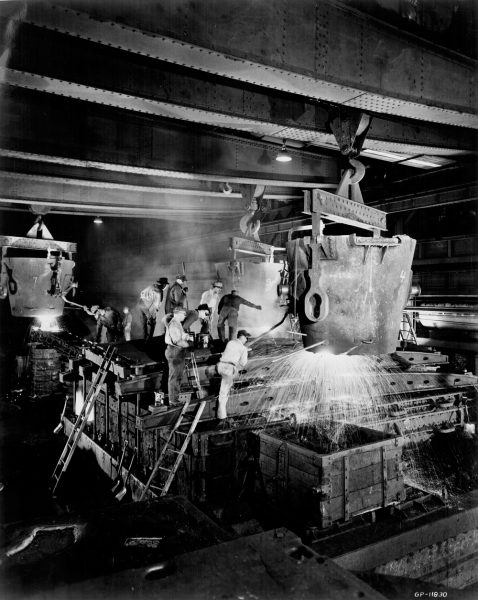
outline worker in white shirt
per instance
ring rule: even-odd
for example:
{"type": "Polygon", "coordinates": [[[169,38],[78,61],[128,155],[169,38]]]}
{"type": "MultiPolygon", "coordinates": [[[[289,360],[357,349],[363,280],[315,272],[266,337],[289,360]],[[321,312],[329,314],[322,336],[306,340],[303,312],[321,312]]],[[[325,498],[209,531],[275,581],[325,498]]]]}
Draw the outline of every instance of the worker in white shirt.
{"type": "Polygon", "coordinates": [[[200,312],[201,328],[200,334],[210,334],[211,330],[211,325],[213,317],[217,309],[219,298],[223,288],[223,282],[216,280],[211,285],[210,289],[203,292],[200,301],[200,305],[207,305],[209,315],[202,316],[200,312]]]}
{"type": "Polygon", "coordinates": [[[130,341],[131,339],[132,317],[131,310],[130,312],[129,307],[125,306],[124,308],[123,306],[123,320],[122,320],[124,332],[124,336],[126,341],[130,341]]]}
{"type": "Polygon", "coordinates": [[[248,358],[248,349],[246,346],[248,338],[252,335],[245,330],[239,330],[237,334],[237,339],[233,339],[228,342],[217,366],[217,371],[222,378],[218,401],[217,415],[219,422],[216,429],[222,429],[227,427],[227,413],[226,408],[230,390],[233,384],[234,377],[237,372],[246,366],[248,358]]]}
{"type": "Polygon", "coordinates": [[[140,294],[139,308],[143,329],[143,336],[145,340],[149,340],[153,335],[155,328],[157,315],[163,300],[163,290],[168,284],[167,278],[161,277],[157,281],[143,289],[140,294]]]}

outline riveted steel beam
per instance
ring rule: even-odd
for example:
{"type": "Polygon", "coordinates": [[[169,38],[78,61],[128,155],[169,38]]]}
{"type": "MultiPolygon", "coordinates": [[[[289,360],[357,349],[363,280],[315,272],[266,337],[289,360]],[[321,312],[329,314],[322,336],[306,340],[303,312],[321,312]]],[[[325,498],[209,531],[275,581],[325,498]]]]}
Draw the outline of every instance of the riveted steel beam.
{"type": "MultiPolygon", "coordinates": [[[[39,75],[0,68],[0,77],[4,83],[16,87],[39,91],[133,111],[150,115],[176,119],[206,125],[231,129],[254,134],[260,137],[265,136],[294,140],[321,147],[338,149],[334,136],[322,130],[301,127],[285,126],[279,124],[252,118],[239,117],[214,110],[199,109],[193,106],[187,106],[139,97],[55,79],[39,75]]],[[[375,132],[382,130],[382,139],[369,139],[363,148],[367,150],[403,153],[394,160],[408,158],[404,155],[414,156],[426,154],[450,156],[461,153],[465,148],[469,151],[473,150],[472,135],[458,135],[459,138],[468,138],[460,149],[455,139],[453,143],[451,137],[441,139],[442,144],[448,141],[449,147],[423,145],[424,141],[414,144],[411,137],[404,143],[397,141],[398,136],[405,137],[403,128],[396,123],[394,127],[389,124],[383,129],[383,122],[374,128],[375,132]],[[390,137],[394,129],[399,130],[390,141],[383,138],[390,137]]],[[[415,130],[413,131],[415,140],[421,139],[415,130]]],[[[195,104],[196,99],[190,101],[195,104]]],[[[440,138],[435,136],[436,142],[440,138]]]]}
{"type": "MultiPolygon", "coordinates": [[[[50,31],[46,33],[41,28],[25,25],[18,29],[8,62],[9,68],[0,70],[0,79],[11,85],[118,107],[139,112],[229,128],[261,135],[287,138],[325,147],[338,147],[328,127],[329,105],[260,88],[240,87],[226,79],[211,79],[196,71],[179,72],[167,63],[161,62],[161,69],[156,61],[50,31]],[[68,48],[68,61],[64,60],[66,43],[68,48]]],[[[473,151],[476,147],[474,134],[462,128],[402,122],[375,117],[368,133],[366,147],[376,151],[382,150],[412,154],[452,154],[458,151],[473,151]]]]}
{"type": "Polygon", "coordinates": [[[412,210],[432,208],[468,202],[476,202],[478,199],[478,184],[459,186],[458,188],[427,193],[418,193],[408,197],[396,198],[374,204],[374,207],[389,213],[408,212],[412,210]]]}
{"type": "MultiPolygon", "coordinates": [[[[28,173],[0,170],[0,182],[8,180],[14,185],[33,184],[60,186],[70,186],[84,189],[93,188],[118,193],[153,194],[158,196],[165,195],[174,195],[204,198],[219,198],[223,200],[243,199],[241,192],[234,192],[226,193],[218,189],[216,190],[207,189],[208,185],[197,188],[185,187],[166,187],[162,184],[157,186],[128,184],[119,182],[82,179],[67,177],[48,176],[28,173]]],[[[285,201],[303,199],[301,194],[282,191],[278,193],[264,193],[263,198],[272,200],[285,201]]]]}
{"type": "Polygon", "coordinates": [[[326,191],[318,190],[304,191],[304,213],[308,214],[317,213],[324,217],[333,221],[372,230],[387,230],[386,213],[366,205],[326,191]]]}
{"type": "Polygon", "coordinates": [[[2,101],[2,118],[0,122],[0,146],[5,151],[20,152],[24,155],[42,155],[42,163],[48,155],[57,158],[51,161],[75,166],[135,172],[139,174],[215,181],[260,182],[299,187],[315,182],[317,188],[323,183],[335,183],[338,177],[336,160],[328,156],[290,150],[293,160],[289,163],[280,163],[275,160],[277,145],[215,133],[168,120],[153,119],[107,107],[102,107],[62,98],[56,98],[25,90],[13,90],[5,85],[2,101]],[[76,118],[69,116],[74,112],[76,118]]]}
{"type": "Polygon", "coordinates": [[[225,194],[221,192],[210,192],[192,189],[166,188],[46,176],[0,171],[0,205],[27,206],[46,206],[55,211],[61,210],[86,214],[102,214],[127,216],[175,219],[179,217],[188,220],[222,220],[244,214],[244,202],[240,193],[225,194]]]}
{"type": "Polygon", "coordinates": [[[218,206],[213,208],[209,206],[203,207],[200,203],[188,208],[187,203],[187,197],[178,199],[174,207],[162,206],[151,208],[129,205],[120,205],[110,202],[106,204],[97,197],[92,198],[90,202],[81,201],[73,202],[66,202],[60,199],[42,200],[9,197],[0,193],[0,206],[9,210],[16,208],[30,208],[34,210],[36,206],[49,207],[50,212],[60,214],[95,215],[128,218],[148,218],[195,223],[200,223],[222,222],[230,220],[231,216],[243,214],[245,211],[218,206]]]}
{"type": "MultiPolygon", "coordinates": [[[[31,3],[24,18],[25,22],[138,54],[235,80],[373,112],[478,129],[478,114],[476,108],[476,61],[437,47],[362,14],[335,0],[302,0],[292,3],[221,0],[198,3],[191,0],[168,0],[160,4],[98,3],[91,5],[90,14],[54,5],[31,3]]],[[[80,11],[88,5],[80,3],[80,11]]]]}
{"type": "Polygon", "coordinates": [[[0,186],[1,194],[11,202],[32,203],[52,206],[89,208],[95,211],[100,208],[107,210],[111,208],[118,210],[123,210],[125,214],[136,211],[164,213],[164,211],[178,213],[189,211],[193,213],[211,214],[232,213],[242,214],[244,210],[242,198],[235,198],[231,199],[227,196],[217,197],[197,196],[191,197],[185,194],[171,194],[158,192],[154,193],[128,189],[85,186],[80,182],[67,184],[50,177],[44,178],[28,178],[20,176],[5,175],[0,172],[0,186]]]}
{"type": "MultiPolygon", "coordinates": [[[[150,173],[142,175],[116,170],[109,172],[104,169],[84,168],[55,163],[54,174],[51,174],[51,162],[38,162],[31,160],[32,156],[22,159],[22,153],[12,152],[12,159],[1,155],[2,151],[0,148],[0,171],[3,177],[37,178],[47,180],[52,178],[55,182],[70,185],[79,183],[86,187],[99,187],[109,189],[115,189],[168,194],[185,194],[192,196],[222,197],[237,198],[241,196],[239,186],[242,184],[229,183],[231,191],[225,185],[224,181],[211,181],[195,179],[184,180],[179,178],[165,177],[156,177],[150,173]]],[[[266,191],[264,195],[267,199],[283,202],[302,199],[302,191],[294,187],[290,188],[282,185],[277,185],[266,185],[266,191]]],[[[322,187],[335,187],[335,184],[322,184],[322,187]]],[[[10,150],[5,153],[10,155],[10,150]]]]}

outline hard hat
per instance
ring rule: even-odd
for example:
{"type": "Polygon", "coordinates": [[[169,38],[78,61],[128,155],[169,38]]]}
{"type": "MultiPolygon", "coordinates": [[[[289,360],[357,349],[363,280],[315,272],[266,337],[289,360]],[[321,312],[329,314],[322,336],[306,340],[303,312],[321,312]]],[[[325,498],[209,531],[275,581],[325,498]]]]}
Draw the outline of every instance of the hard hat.
{"type": "Polygon", "coordinates": [[[98,306],[100,305],[92,305],[90,310],[93,312],[94,312],[98,311],[100,307],[98,306]]]}

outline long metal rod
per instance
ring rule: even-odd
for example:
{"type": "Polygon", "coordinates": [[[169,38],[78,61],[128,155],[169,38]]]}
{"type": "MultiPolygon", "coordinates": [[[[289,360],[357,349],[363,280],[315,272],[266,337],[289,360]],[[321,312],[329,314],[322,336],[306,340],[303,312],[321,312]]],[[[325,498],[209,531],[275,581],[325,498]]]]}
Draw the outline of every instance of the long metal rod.
{"type": "Polygon", "coordinates": [[[325,344],[328,340],[323,340],[319,342],[314,344],[307,347],[302,348],[302,349],[289,354],[282,357],[280,357],[270,362],[274,363],[287,358],[305,350],[308,350],[321,345],[325,344]]]}

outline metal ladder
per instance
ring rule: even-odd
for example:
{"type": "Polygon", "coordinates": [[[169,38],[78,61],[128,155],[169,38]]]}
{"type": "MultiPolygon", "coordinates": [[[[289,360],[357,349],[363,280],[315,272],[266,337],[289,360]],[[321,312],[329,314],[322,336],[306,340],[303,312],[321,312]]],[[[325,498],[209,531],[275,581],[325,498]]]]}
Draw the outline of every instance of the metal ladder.
{"type": "Polygon", "coordinates": [[[201,417],[207,402],[204,398],[205,394],[200,385],[196,361],[193,353],[191,353],[191,359],[190,368],[188,366],[188,380],[194,379],[197,389],[198,396],[201,400],[197,409],[194,417],[187,432],[178,431],[184,419],[185,414],[190,405],[190,397],[186,400],[176,421],[162,449],[151,474],[140,497],[140,501],[144,499],[150,487],[159,490],[161,497],[166,495],[171,485],[178,468],[187,449],[190,440],[194,432],[201,417]],[[151,485],[159,470],[169,474],[168,475],[165,482],[162,487],[151,485]],[[172,453],[177,455],[173,465],[170,469],[162,465],[168,453],[172,453]],[[173,441],[176,434],[185,436],[182,444],[180,450],[176,450],[173,446],[173,441]],[[190,377],[190,369],[194,375],[190,377]]]}
{"type": "Polygon", "coordinates": [[[140,500],[144,499],[150,487],[152,487],[160,491],[160,496],[165,496],[171,485],[177,470],[179,467],[188,445],[202,414],[206,404],[206,400],[201,401],[188,431],[184,432],[178,430],[184,418],[184,415],[190,404],[189,398],[185,403],[178,418],[171,431],[165,443],[155,464],[152,472],[141,495],[140,500]],[[159,470],[168,473],[165,483],[160,487],[151,485],[154,479],[159,470]],[[168,468],[162,465],[168,453],[173,453],[177,455],[174,463],[172,467],[168,468]],[[173,440],[176,434],[185,436],[182,444],[180,450],[176,450],[173,446],[173,440]]]}
{"type": "Polygon", "coordinates": [[[116,348],[112,346],[107,347],[103,360],[93,380],[81,410],[73,427],[57,464],[51,478],[51,490],[54,495],[60,481],[62,475],[67,469],[79,441],[82,432],[87,422],[88,417],[95,403],[97,397],[108,373],[110,365],[116,353],[116,348]]]}

